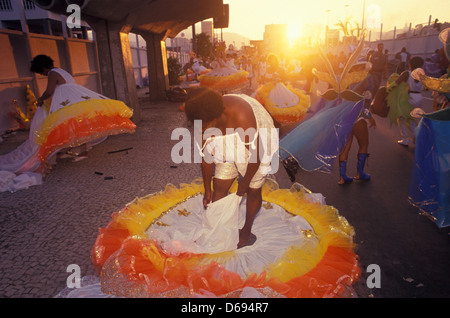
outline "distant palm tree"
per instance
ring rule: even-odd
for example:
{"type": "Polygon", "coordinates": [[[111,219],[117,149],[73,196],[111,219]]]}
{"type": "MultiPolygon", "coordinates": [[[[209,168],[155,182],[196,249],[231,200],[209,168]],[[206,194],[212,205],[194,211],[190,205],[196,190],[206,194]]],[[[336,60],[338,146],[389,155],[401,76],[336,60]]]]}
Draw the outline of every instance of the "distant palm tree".
{"type": "Polygon", "coordinates": [[[213,47],[212,43],[208,34],[202,32],[202,33],[196,35],[195,40],[196,38],[196,44],[195,42],[196,51],[195,53],[202,58],[205,59],[209,57],[212,57],[213,51],[213,47]]]}
{"type": "Polygon", "coordinates": [[[348,17],[345,21],[339,20],[337,24],[336,22],[336,26],[340,27],[344,34],[344,36],[350,36],[350,28],[351,26],[350,21],[351,17],[348,17]]]}
{"type": "Polygon", "coordinates": [[[355,22],[356,26],[351,31],[351,35],[354,35],[354,32],[356,32],[355,36],[359,39],[361,36],[362,31],[362,27],[360,26],[358,22],[355,22]]]}
{"type": "Polygon", "coordinates": [[[345,21],[339,20],[337,24],[335,25],[337,26],[343,31],[344,35],[344,37],[354,37],[357,39],[361,38],[362,30],[358,22],[354,22],[355,26],[356,27],[352,27],[352,24],[351,17],[348,17],[345,21]]]}

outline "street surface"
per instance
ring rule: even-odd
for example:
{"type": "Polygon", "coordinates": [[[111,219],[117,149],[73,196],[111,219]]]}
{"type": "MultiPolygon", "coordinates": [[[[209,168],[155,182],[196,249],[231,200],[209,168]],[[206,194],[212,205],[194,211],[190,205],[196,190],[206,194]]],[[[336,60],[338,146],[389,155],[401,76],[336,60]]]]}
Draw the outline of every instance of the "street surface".
{"type": "MultiPolygon", "coordinates": [[[[201,176],[199,164],[174,164],[171,159],[171,148],[177,141],[171,141],[171,132],[177,127],[186,127],[186,120],[183,113],[178,110],[179,103],[163,102],[152,103],[141,97],[142,109],[142,119],[135,133],[110,137],[90,151],[87,159],[75,163],[68,159],[61,159],[46,178],[43,184],[13,193],[6,192],[0,193],[0,298],[47,298],[55,296],[66,287],[68,265],[75,264],[80,267],[82,276],[95,275],[94,269],[90,259],[90,253],[98,233],[98,228],[107,226],[112,213],[119,210],[135,198],[162,190],[168,182],[178,186],[182,183],[188,183],[201,176]],[[126,151],[114,151],[132,148],[126,151]]],[[[359,256],[362,270],[362,278],[354,287],[358,298],[405,298],[450,297],[450,237],[448,228],[441,229],[407,202],[408,190],[414,151],[413,147],[407,148],[397,144],[398,130],[396,126],[391,127],[386,119],[376,117],[378,125],[376,130],[370,130],[369,164],[365,171],[373,176],[371,182],[355,182],[339,187],[337,163],[330,174],[300,171],[297,175],[297,181],[312,191],[323,193],[328,204],[336,207],[355,229],[356,252],[359,256]],[[381,273],[381,288],[367,288],[367,267],[371,264],[379,265],[381,273]]],[[[19,132],[6,138],[0,145],[0,154],[8,153],[22,143],[27,136],[27,132],[19,132]]],[[[355,176],[357,143],[355,139],[348,163],[348,176],[355,176]]],[[[290,187],[291,183],[282,166],[275,177],[281,187],[290,187]]]]}

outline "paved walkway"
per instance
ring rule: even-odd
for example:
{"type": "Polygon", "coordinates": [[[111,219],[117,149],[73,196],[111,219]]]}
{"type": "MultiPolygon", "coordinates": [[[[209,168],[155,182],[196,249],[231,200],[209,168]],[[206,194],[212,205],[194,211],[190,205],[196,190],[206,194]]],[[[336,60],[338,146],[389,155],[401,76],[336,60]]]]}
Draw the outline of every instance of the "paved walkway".
{"type": "MultiPolygon", "coordinates": [[[[172,130],[185,124],[185,115],[178,111],[178,105],[173,103],[151,103],[147,102],[143,104],[142,120],[134,134],[125,134],[111,137],[91,150],[88,159],[74,163],[69,159],[61,159],[45,179],[44,184],[14,193],[0,192],[0,297],[53,297],[66,286],[67,268],[71,264],[76,264],[80,266],[82,276],[95,274],[90,258],[90,252],[96,238],[99,228],[107,225],[113,212],[117,211],[135,198],[162,190],[167,183],[179,184],[189,182],[200,175],[199,165],[187,164],[174,165],[171,160],[171,149],[175,142],[170,140],[172,130]],[[108,153],[126,148],[133,148],[125,152],[108,153]]],[[[0,143],[1,154],[6,153],[18,146],[26,137],[26,133],[21,132],[0,143]]]]}
{"type": "MultiPolygon", "coordinates": [[[[120,209],[135,198],[161,190],[169,183],[176,185],[189,182],[201,175],[199,164],[174,164],[171,160],[171,148],[177,142],[170,139],[173,129],[187,125],[184,114],[178,111],[178,104],[167,102],[150,103],[142,100],[142,119],[134,135],[127,134],[111,137],[91,150],[88,159],[77,162],[66,159],[60,159],[43,184],[13,193],[0,192],[0,297],[26,298],[53,297],[66,287],[66,281],[69,275],[66,268],[73,263],[80,266],[82,276],[95,274],[90,258],[90,252],[98,233],[98,228],[106,226],[112,213],[120,209]],[[126,148],[133,148],[127,151],[109,153],[126,148]]],[[[413,151],[396,145],[395,129],[381,125],[371,136],[372,154],[369,173],[373,175],[373,181],[363,184],[352,184],[345,188],[337,185],[337,169],[330,174],[299,172],[298,181],[315,192],[322,192],[330,205],[336,206],[355,228],[357,248],[363,270],[363,277],[355,288],[359,297],[450,297],[450,279],[447,272],[450,267],[450,243],[447,231],[439,229],[426,218],[418,216],[417,211],[405,201],[413,151]],[[379,264],[382,275],[381,289],[368,289],[365,283],[366,269],[369,264],[379,264]]],[[[0,145],[0,154],[7,153],[19,145],[27,136],[21,132],[4,140],[0,145]]],[[[290,182],[284,170],[280,169],[276,176],[281,187],[290,187],[290,182]]]]}

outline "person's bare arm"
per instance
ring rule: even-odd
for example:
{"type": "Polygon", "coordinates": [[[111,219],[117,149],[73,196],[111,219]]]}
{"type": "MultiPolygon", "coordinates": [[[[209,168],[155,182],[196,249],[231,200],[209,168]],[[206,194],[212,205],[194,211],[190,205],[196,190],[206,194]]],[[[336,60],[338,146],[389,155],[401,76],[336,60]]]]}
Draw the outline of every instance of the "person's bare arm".
{"type": "Polygon", "coordinates": [[[43,102],[52,96],[54,92],[60,76],[56,73],[54,72],[50,72],[48,76],[48,81],[46,90],[44,92],[41,97],[38,98],[38,102],[37,105],[40,106],[44,103],[43,102]]]}
{"type": "MultiPolygon", "coordinates": [[[[258,169],[261,163],[259,156],[260,150],[259,133],[256,138],[258,139],[254,140],[254,136],[250,136],[246,133],[244,141],[247,145],[246,146],[250,153],[249,163],[248,163],[246,172],[242,179],[238,184],[237,195],[241,196],[247,193],[251,181],[258,169]],[[251,149],[249,148],[253,146],[248,144],[253,141],[255,142],[256,149],[251,149]]],[[[238,126],[242,128],[244,132],[249,129],[253,129],[256,133],[257,125],[256,120],[250,106],[246,112],[239,112],[237,119],[238,126]]]]}
{"type": "Polygon", "coordinates": [[[213,168],[214,164],[212,163],[208,163],[203,159],[202,158],[201,168],[205,192],[203,200],[203,204],[205,208],[212,200],[212,195],[211,184],[213,172],[213,168]]]}
{"type": "Polygon", "coordinates": [[[409,77],[409,72],[407,71],[405,71],[397,78],[396,83],[399,84],[403,82],[406,82],[407,81],[409,77]]]}

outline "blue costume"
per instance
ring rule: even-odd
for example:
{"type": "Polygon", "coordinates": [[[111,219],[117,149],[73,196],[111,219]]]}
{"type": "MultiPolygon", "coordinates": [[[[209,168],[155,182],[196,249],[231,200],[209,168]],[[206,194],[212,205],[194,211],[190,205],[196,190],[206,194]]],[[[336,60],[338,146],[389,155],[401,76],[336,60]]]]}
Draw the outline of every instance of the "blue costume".
{"type": "Polygon", "coordinates": [[[450,107],[442,110],[427,114],[422,118],[417,128],[416,142],[412,172],[408,197],[410,203],[415,206],[424,214],[428,216],[435,222],[438,227],[443,227],[450,226],[450,118],[450,107]]]}
{"type": "MultiPolygon", "coordinates": [[[[298,167],[308,171],[315,171],[330,172],[333,162],[342,151],[346,144],[355,123],[361,115],[364,108],[364,97],[357,93],[357,88],[347,89],[350,85],[363,82],[367,77],[369,69],[352,72],[350,70],[358,59],[362,49],[363,41],[361,41],[347,63],[340,77],[336,76],[326,57],[322,54],[327,66],[328,73],[314,70],[315,75],[320,79],[328,82],[332,86],[322,97],[312,109],[319,109],[314,115],[300,124],[280,140],[279,149],[280,158],[292,181],[296,180],[295,175],[298,167]]],[[[367,154],[358,159],[358,165],[364,166],[367,154]]],[[[368,66],[364,62],[361,66],[368,66]]]]}
{"type": "MultiPolygon", "coordinates": [[[[427,114],[423,114],[419,124],[416,130],[416,141],[413,166],[408,197],[409,202],[423,213],[431,218],[439,228],[443,227],[450,226],[450,110],[447,99],[447,103],[443,105],[443,109],[427,114]]],[[[449,67],[447,75],[440,78],[433,78],[422,74],[418,75],[423,84],[429,89],[444,95],[450,94],[450,69],[449,67]]],[[[449,37],[450,27],[440,33],[439,37],[444,44],[446,54],[450,59],[450,41],[449,37]]]]}

